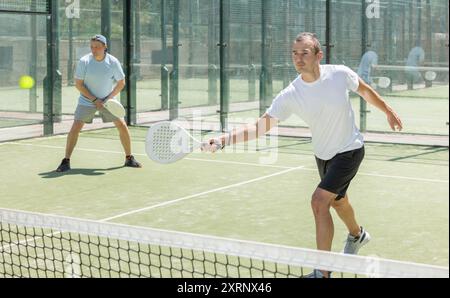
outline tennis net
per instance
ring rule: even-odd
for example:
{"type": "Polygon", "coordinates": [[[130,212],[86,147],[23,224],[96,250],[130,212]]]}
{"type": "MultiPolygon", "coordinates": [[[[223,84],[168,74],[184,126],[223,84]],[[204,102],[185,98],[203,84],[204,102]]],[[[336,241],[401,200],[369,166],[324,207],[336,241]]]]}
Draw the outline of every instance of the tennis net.
{"type": "Polygon", "coordinates": [[[181,278],[204,277],[255,277],[259,278],[290,277],[300,277],[311,272],[313,268],[332,271],[332,277],[449,277],[449,268],[388,260],[368,257],[352,256],[335,253],[215,237],[95,221],[4,209],[0,209],[0,277],[176,277],[181,278]]]}

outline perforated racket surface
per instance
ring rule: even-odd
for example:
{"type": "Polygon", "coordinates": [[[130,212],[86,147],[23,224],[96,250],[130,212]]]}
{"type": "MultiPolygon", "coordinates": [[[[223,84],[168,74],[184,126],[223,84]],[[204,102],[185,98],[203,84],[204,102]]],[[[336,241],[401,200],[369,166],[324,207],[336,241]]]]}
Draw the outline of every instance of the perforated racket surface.
{"type": "Polygon", "coordinates": [[[164,121],[155,124],[150,127],[147,133],[146,140],[146,152],[148,157],[152,160],[159,163],[166,164],[175,162],[183,158],[190,153],[195,150],[202,147],[202,143],[194,138],[183,128],[173,122],[164,121]]]}
{"type": "Polygon", "coordinates": [[[436,72],[432,71],[427,71],[425,74],[425,79],[429,81],[433,81],[435,80],[437,76],[436,72]]]}
{"type": "Polygon", "coordinates": [[[390,86],[391,82],[390,78],[386,77],[380,77],[378,80],[378,86],[382,88],[388,88],[390,86]]]}

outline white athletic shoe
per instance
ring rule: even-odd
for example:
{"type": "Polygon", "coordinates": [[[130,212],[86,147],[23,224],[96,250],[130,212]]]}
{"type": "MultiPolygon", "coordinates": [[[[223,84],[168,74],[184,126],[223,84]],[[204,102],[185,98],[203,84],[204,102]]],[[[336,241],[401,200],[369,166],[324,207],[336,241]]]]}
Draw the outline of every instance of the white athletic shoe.
{"type": "Polygon", "coordinates": [[[360,235],[357,237],[355,237],[349,234],[347,238],[346,243],[344,249],[344,253],[347,254],[357,254],[360,248],[369,242],[371,238],[370,234],[361,227],[360,235]]]}

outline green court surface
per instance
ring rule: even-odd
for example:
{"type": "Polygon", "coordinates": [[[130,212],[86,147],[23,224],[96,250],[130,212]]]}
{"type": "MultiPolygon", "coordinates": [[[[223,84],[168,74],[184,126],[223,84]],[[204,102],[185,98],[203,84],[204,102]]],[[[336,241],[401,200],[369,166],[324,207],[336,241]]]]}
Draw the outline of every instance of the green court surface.
{"type": "MultiPolygon", "coordinates": [[[[310,140],[289,138],[269,139],[256,150],[252,144],[216,154],[193,153],[186,159],[171,165],[154,164],[145,155],[145,128],[131,128],[135,156],[145,165],[142,169],[124,168],[122,149],[115,129],[102,130],[82,133],[72,159],[72,171],[62,175],[54,172],[64,154],[65,136],[0,143],[0,160],[2,164],[0,191],[0,207],[149,227],[315,249],[315,227],[309,199],[319,181],[310,140]]],[[[372,234],[373,240],[359,252],[363,255],[445,266],[449,265],[449,161],[448,148],[399,145],[366,144],[366,157],[349,190],[349,197],[355,209],[358,221],[372,234]]],[[[334,252],[342,249],[346,235],[345,227],[333,212],[335,223],[334,252]]]]}
{"type": "Polygon", "coordinates": [[[430,88],[411,90],[396,92],[389,93],[388,95],[393,96],[409,97],[424,98],[435,98],[448,99],[449,90],[449,86],[447,85],[443,85],[439,86],[435,86],[431,88],[430,88]]]}

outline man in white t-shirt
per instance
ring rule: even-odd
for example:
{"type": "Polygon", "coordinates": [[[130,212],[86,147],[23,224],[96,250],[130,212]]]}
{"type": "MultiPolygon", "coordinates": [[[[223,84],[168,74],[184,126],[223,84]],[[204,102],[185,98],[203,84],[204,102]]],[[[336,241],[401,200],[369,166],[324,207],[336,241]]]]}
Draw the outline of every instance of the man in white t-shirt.
{"type": "Polygon", "coordinates": [[[131,137],[126,123],[124,120],[113,115],[104,107],[104,103],[110,99],[114,99],[125,86],[125,75],[118,59],[107,53],[107,39],[102,35],[95,35],[90,41],[91,53],[81,58],[77,66],[75,74],[76,83],[76,87],[80,93],[79,101],[75,113],[75,118],[71,129],[67,138],[65,156],[56,170],[58,172],[65,172],[70,170],[70,159],[77,142],[79,134],[85,123],[92,123],[97,110],[102,117],[103,122],[113,122],[118,129],[121,142],[125,152],[125,160],[124,167],[142,168],[141,164],[137,161],[131,153],[131,137]]]}
{"type": "MultiPolygon", "coordinates": [[[[346,192],[352,179],[356,174],[364,155],[364,139],[355,124],[355,118],[349,98],[349,90],[357,93],[368,102],[378,108],[386,114],[388,123],[393,130],[402,130],[401,120],[389,105],[351,69],[342,65],[320,65],[323,55],[320,43],[315,34],[309,33],[301,33],[297,37],[292,47],[292,55],[294,64],[299,76],[275,98],[271,106],[263,116],[253,125],[249,125],[240,130],[209,140],[210,145],[203,149],[212,152],[238,142],[245,142],[263,135],[276,125],[279,121],[283,121],[293,114],[299,115],[309,126],[312,134],[312,142],[321,181],[312,196],[311,204],[315,218],[317,250],[331,251],[334,228],[329,206],[334,208],[348,229],[349,233],[343,253],[356,254],[360,248],[370,240],[370,236],[357,222],[346,192]]],[[[308,277],[329,277],[330,272],[315,270],[308,277]]]]}

